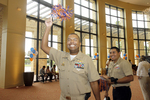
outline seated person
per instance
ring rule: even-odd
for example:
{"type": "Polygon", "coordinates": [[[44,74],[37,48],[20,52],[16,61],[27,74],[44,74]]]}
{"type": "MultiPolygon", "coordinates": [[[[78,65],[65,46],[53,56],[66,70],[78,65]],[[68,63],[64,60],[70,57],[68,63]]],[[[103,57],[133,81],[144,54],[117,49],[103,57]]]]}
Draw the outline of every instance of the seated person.
{"type": "Polygon", "coordinates": [[[49,66],[47,66],[46,73],[47,75],[45,80],[47,81],[48,75],[49,77],[49,81],[52,82],[52,78],[53,74],[52,73],[49,69],[49,66]]]}
{"type": "Polygon", "coordinates": [[[42,66],[44,67],[40,69],[40,76],[42,77],[42,81],[44,84],[44,76],[48,76],[47,75],[45,72],[45,66],[42,66]]]}
{"type": "Polygon", "coordinates": [[[56,65],[53,65],[53,67],[51,71],[54,76],[55,80],[56,81],[57,81],[56,76],[57,74],[58,76],[58,80],[59,78],[59,73],[56,73],[56,69],[55,71],[56,65]]]}

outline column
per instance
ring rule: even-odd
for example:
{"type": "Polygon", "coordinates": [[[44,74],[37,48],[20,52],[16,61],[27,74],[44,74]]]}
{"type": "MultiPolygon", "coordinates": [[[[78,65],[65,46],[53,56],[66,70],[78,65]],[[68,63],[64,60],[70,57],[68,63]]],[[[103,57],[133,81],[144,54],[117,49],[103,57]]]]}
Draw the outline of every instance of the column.
{"type": "Polygon", "coordinates": [[[9,88],[23,85],[24,84],[23,80],[24,64],[24,57],[25,51],[24,53],[25,47],[25,36],[26,18],[26,0],[5,0],[7,1],[7,5],[3,7],[4,12],[3,15],[2,36],[2,40],[1,57],[0,76],[0,88],[9,88]],[[18,8],[20,9],[17,9],[18,8]]]}

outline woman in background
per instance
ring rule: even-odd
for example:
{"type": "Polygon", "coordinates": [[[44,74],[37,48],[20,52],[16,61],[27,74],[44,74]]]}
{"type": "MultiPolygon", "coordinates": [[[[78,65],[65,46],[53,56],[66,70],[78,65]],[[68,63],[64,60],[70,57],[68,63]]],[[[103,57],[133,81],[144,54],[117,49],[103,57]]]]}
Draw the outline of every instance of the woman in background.
{"type": "Polygon", "coordinates": [[[148,70],[150,67],[150,66],[149,62],[147,62],[145,57],[141,57],[139,65],[138,64],[137,74],[139,81],[141,89],[143,94],[144,100],[150,100],[150,78],[148,74],[148,70]]]}

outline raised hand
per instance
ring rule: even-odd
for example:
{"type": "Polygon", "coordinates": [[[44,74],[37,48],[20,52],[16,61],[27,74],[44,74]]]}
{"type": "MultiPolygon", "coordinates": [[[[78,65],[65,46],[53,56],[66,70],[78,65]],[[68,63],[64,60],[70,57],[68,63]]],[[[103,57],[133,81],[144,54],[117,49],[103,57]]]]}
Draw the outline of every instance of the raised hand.
{"type": "Polygon", "coordinates": [[[45,21],[46,27],[51,27],[53,23],[52,18],[50,18],[45,21]]]}

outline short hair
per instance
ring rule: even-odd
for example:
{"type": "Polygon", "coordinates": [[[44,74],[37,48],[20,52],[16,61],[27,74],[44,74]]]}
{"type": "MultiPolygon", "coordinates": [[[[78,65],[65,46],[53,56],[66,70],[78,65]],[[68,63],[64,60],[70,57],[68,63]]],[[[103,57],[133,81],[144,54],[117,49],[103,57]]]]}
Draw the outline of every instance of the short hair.
{"type": "Polygon", "coordinates": [[[49,66],[46,67],[49,68],[49,66]]]}
{"type": "Polygon", "coordinates": [[[71,33],[67,36],[72,35],[76,35],[78,37],[79,41],[80,42],[81,42],[80,37],[79,38],[78,34],[74,33],[71,33]]]}
{"type": "Polygon", "coordinates": [[[112,49],[116,49],[117,52],[120,52],[120,49],[116,47],[111,47],[110,51],[112,49]]]}
{"type": "Polygon", "coordinates": [[[45,68],[45,66],[42,67],[45,68]]]}

